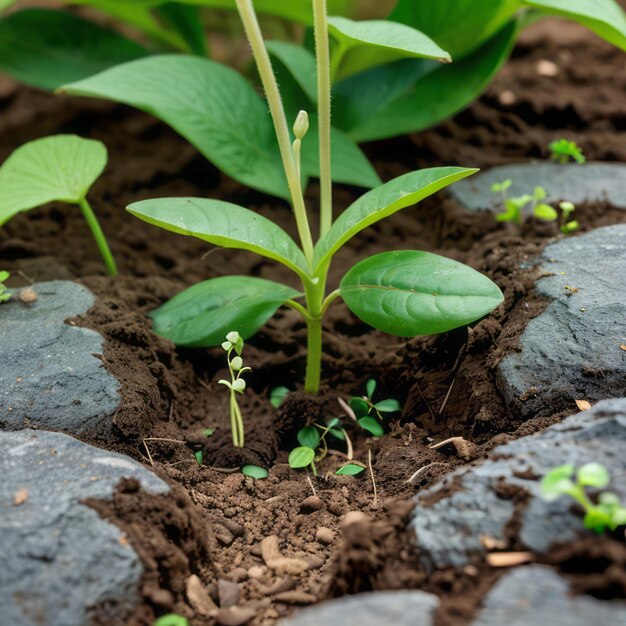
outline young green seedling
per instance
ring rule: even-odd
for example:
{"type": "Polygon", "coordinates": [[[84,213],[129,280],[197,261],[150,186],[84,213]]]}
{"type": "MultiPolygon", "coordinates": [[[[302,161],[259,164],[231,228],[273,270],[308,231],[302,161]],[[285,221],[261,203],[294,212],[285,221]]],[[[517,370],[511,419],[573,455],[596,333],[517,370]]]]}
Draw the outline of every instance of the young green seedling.
{"type": "Polygon", "coordinates": [[[557,467],[552,470],[542,479],[540,487],[542,495],[547,501],[553,501],[564,495],[568,495],[581,505],[585,512],[583,523],[585,527],[600,533],[608,529],[612,531],[621,526],[626,525],[626,506],[622,505],[617,495],[611,492],[601,492],[598,497],[598,505],[594,504],[585,492],[585,487],[593,487],[601,490],[610,484],[610,476],[605,467],[597,463],[589,463],[582,466],[576,471],[573,465],[568,464],[557,467]]]}
{"type": "Polygon", "coordinates": [[[224,385],[229,389],[230,397],[230,415],[233,444],[236,447],[243,447],[245,439],[244,434],[244,428],[242,415],[237,398],[237,394],[243,394],[246,388],[245,380],[240,376],[247,371],[251,371],[251,367],[244,367],[242,357],[244,343],[239,333],[235,331],[231,331],[226,336],[226,340],[220,345],[227,354],[227,359],[230,376],[230,381],[221,378],[218,383],[224,385]],[[232,355],[233,351],[237,354],[232,355]]]}
{"type": "Polygon", "coordinates": [[[272,389],[270,393],[270,402],[275,408],[279,408],[282,403],[290,391],[287,387],[283,386],[279,386],[272,389]]]}
{"type": "Polygon", "coordinates": [[[0,271],[0,303],[7,302],[11,297],[11,293],[7,293],[7,288],[4,283],[7,281],[10,276],[10,273],[6,271],[0,271]]]}
{"type": "Polygon", "coordinates": [[[170,613],[160,617],[154,622],[153,626],[189,626],[189,622],[185,617],[178,614],[170,613]]]}
{"type": "Polygon", "coordinates": [[[267,469],[258,466],[252,465],[246,465],[241,468],[241,473],[256,480],[264,479],[268,477],[269,473],[267,469]]]}
{"type": "MultiPolygon", "coordinates": [[[[383,413],[392,413],[400,411],[402,407],[398,401],[390,398],[381,400],[374,402],[373,398],[377,385],[376,380],[370,379],[366,384],[366,395],[359,397],[351,397],[349,402],[350,416],[354,418],[360,426],[374,436],[379,437],[384,434],[383,424],[384,420],[383,413]]],[[[344,411],[346,407],[344,403],[344,411]]]]}
{"type": "MultiPolygon", "coordinates": [[[[477,171],[458,167],[431,168],[405,174],[361,196],[333,222],[330,142],[329,35],[324,0],[313,0],[317,62],[319,173],[321,190],[319,239],[314,243],[301,182],[305,160],[301,144],[312,139],[307,136],[307,114],[298,115],[291,135],[275,76],[251,0],[235,0],[264,88],[277,140],[296,225],[301,248],[282,228],[260,215],[236,204],[203,198],[176,198],[148,200],[130,205],[128,211],[147,222],[178,233],[194,236],[212,244],[249,250],[283,264],[299,278],[300,290],[257,277],[227,276],[205,281],[182,292],[151,314],[154,331],[180,345],[195,347],[216,346],[230,328],[236,327],[244,340],[256,333],[282,304],[290,307],[302,314],[307,327],[306,392],[319,391],[322,356],[322,321],[330,305],[340,296],[356,316],[378,330],[404,337],[444,332],[481,318],[502,302],[502,292],[487,277],[457,262],[427,252],[404,250],[382,253],[363,260],[345,274],[337,289],[327,293],[327,281],[332,259],[342,246],[361,230],[477,171]]],[[[249,143],[257,141],[247,120],[242,119],[237,134],[250,132],[249,143]]],[[[264,160],[254,161],[257,175],[263,175],[264,160]]]]}
{"type": "Polygon", "coordinates": [[[569,219],[570,214],[576,209],[572,202],[560,202],[561,215],[560,220],[558,210],[543,201],[548,195],[543,187],[537,186],[532,194],[524,194],[520,196],[509,198],[506,191],[511,187],[512,181],[508,179],[500,183],[494,183],[491,187],[491,192],[500,194],[504,211],[496,215],[496,220],[500,222],[512,222],[520,228],[527,214],[531,215],[540,221],[551,222],[559,221],[559,228],[563,234],[568,234],[578,229],[579,225],[577,221],[569,219]],[[530,209],[527,208],[530,203],[530,209]]]}
{"type": "Polygon", "coordinates": [[[580,147],[573,141],[569,141],[565,139],[562,139],[553,141],[548,145],[551,152],[551,160],[564,164],[570,161],[570,159],[580,164],[584,164],[586,159],[580,147]]]}

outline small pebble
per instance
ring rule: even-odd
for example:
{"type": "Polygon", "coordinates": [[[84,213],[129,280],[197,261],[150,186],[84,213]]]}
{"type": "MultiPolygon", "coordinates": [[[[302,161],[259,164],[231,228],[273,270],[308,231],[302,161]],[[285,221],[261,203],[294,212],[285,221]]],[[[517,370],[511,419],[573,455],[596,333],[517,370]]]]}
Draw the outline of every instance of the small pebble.
{"type": "Polygon", "coordinates": [[[498,95],[498,99],[500,104],[506,106],[510,106],[515,103],[517,99],[513,91],[505,90],[498,95]]]}
{"type": "Polygon", "coordinates": [[[261,566],[253,566],[247,571],[248,578],[253,579],[258,579],[262,578],[266,571],[266,568],[265,568],[261,566]]]}
{"type": "Polygon", "coordinates": [[[324,545],[329,545],[333,541],[334,537],[334,532],[330,529],[326,527],[318,527],[316,534],[316,540],[320,543],[324,545]]]}
{"type": "Polygon", "coordinates": [[[222,579],[218,579],[218,594],[220,607],[225,608],[233,607],[239,603],[240,595],[240,589],[238,584],[228,580],[222,579]]]}
{"type": "Polygon", "coordinates": [[[346,527],[356,523],[360,523],[369,522],[369,517],[364,513],[360,511],[351,511],[346,513],[341,521],[341,526],[346,527]]]}
{"type": "Polygon", "coordinates": [[[30,304],[34,303],[37,299],[37,294],[35,290],[30,287],[26,287],[28,288],[21,289],[18,295],[18,299],[23,303],[30,304]]]}
{"type": "Polygon", "coordinates": [[[536,65],[536,70],[539,75],[547,77],[554,77],[558,74],[559,70],[558,66],[553,62],[545,59],[539,61],[536,65]]]}
{"type": "Polygon", "coordinates": [[[301,503],[300,508],[300,513],[311,513],[319,510],[323,508],[323,503],[321,499],[317,496],[309,496],[301,503]]]}

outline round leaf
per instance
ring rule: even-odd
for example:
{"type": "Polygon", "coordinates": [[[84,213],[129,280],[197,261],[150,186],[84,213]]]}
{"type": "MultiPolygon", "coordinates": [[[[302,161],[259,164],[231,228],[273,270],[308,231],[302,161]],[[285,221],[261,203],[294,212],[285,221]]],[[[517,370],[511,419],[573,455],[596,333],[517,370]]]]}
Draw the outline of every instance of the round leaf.
{"type": "Polygon", "coordinates": [[[288,462],[290,467],[294,469],[299,469],[307,467],[314,461],[315,453],[313,449],[308,447],[303,446],[293,449],[289,455],[288,462]]]}
{"type": "Polygon", "coordinates": [[[81,138],[75,135],[55,135],[29,142],[16,149],[0,167],[0,226],[16,214],[53,201],[59,201],[76,204],[85,197],[90,187],[102,172],[107,162],[107,152],[105,146],[99,141],[81,138]]]}
{"type": "Polygon", "coordinates": [[[254,479],[264,479],[269,476],[269,472],[264,468],[258,466],[252,465],[246,465],[241,468],[241,473],[254,479]]]}
{"type": "Polygon", "coordinates": [[[533,213],[535,217],[541,220],[550,222],[556,220],[558,216],[557,211],[551,206],[545,203],[541,203],[534,207],[533,213]]]}
{"type": "Polygon", "coordinates": [[[312,449],[316,449],[320,442],[320,435],[318,429],[314,426],[307,426],[299,430],[297,434],[297,439],[301,446],[307,447],[312,449]]]}
{"type": "Polygon", "coordinates": [[[382,426],[378,420],[372,416],[366,416],[358,420],[358,424],[365,430],[369,432],[376,437],[380,437],[384,434],[384,430],[382,426]]]}
{"type": "Polygon", "coordinates": [[[343,475],[354,476],[359,474],[364,471],[365,468],[359,465],[354,464],[350,463],[343,466],[336,471],[336,475],[343,475]]]}
{"type": "Polygon", "coordinates": [[[236,328],[244,340],[255,334],[285,301],[298,295],[297,291],[289,287],[264,279],[242,276],[229,276],[212,279],[196,284],[175,296],[165,304],[151,313],[154,332],[178,345],[190,347],[209,347],[221,345],[227,333],[236,328]]]}
{"type": "Polygon", "coordinates": [[[271,390],[270,397],[270,402],[276,409],[280,406],[290,391],[287,387],[283,386],[279,386],[271,390]]]}
{"type": "Polygon", "coordinates": [[[540,484],[540,491],[545,500],[553,500],[574,488],[574,484],[572,480],[575,470],[574,466],[569,464],[556,467],[544,476],[540,484]]]}
{"type": "Polygon", "coordinates": [[[447,258],[421,251],[393,251],[372,256],[354,266],[343,278],[340,285],[340,293],[349,309],[362,320],[379,330],[396,336],[413,336],[440,333],[465,325],[484,316],[499,305],[503,300],[502,292],[490,279],[465,265],[447,258]]]}
{"type": "Polygon", "coordinates": [[[577,475],[577,481],[580,485],[598,488],[603,488],[609,485],[610,481],[610,477],[606,468],[602,465],[598,463],[588,463],[579,468],[577,475]]]}

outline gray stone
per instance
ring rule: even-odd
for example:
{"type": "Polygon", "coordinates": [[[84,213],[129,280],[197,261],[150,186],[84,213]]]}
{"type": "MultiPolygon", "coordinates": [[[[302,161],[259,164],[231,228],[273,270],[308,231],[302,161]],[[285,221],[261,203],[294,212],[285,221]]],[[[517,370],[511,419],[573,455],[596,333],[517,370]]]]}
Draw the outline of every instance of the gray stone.
{"type": "Polygon", "coordinates": [[[567,582],[551,569],[544,566],[534,565],[528,567],[516,568],[500,579],[483,599],[483,609],[471,626],[527,626],[543,624],[547,626],[588,626],[592,624],[613,625],[626,624],[626,604],[618,601],[601,601],[589,596],[572,596],[567,582]]]}
{"type": "Polygon", "coordinates": [[[2,609],[1,623],[13,626],[85,626],[94,607],[105,603],[105,615],[111,624],[121,624],[139,601],[137,589],[142,570],[138,555],[122,538],[120,529],[99,517],[96,511],[82,503],[86,498],[102,499],[110,497],[121,477],[136,477],[147,492],[162,493],[169,491],[166,484],[130,458],[93,447],[64,434],[25,429],[18,432],[0,432],[0,471],[3,477],[0,487],[0,603],[2,609]]]}
{"type": "Polygon", "coordinates": [[[384,624],[393,624],[393,626],[434,626],[434,613],[439,604],[437,596],[421,591],[387,591],[362,593],[330,601],[305,609],[289,619],[280,622],[280,626],[319,626],[323,624],[335,624],[343,626],[380,626],[384,624]]]}
{"type": "Polygon", "coordinates": [[[119,402],[117,380],[106,371],[97,355],[103,352],[103,339],[97,332],[69,325],[64,320],[86,312],[93,305],[94,297],[86,288],[70,281],[53,281],[33,285],[38,297],[34,304],[24,305],[16,297],[0,307],[0,428],[14,430],[29,426],[65,431],[78,434],[108,429],[119,402]]]}
{"type": "Polygon", "coordinates": [[[537,282],[537,293],[552,300],[546,310],[530,322],[520,338],[521,351],[505,358],[498,367],[498,377],[505,399],[512,410],[526,416],[537,414],[547,407],[552,411],[573,406],[576,399],[594,402],[602,399],[626,395],[626,352],[620,346],[626,344],[626,223],[597,229],[581,236],[566,238],[546,247],[540,259],[541,269],[548,275],[537,282]]]}
{"type": "Polygon", "coordinates": [[[493,210],[501,207],[501,201],[498,195],[491,192],[491,185],[509,179],[513,182],[507,193],[509,197],[532,193],[536,186],[542,186],[548,194],[546,201],[550,203],[566,200],[579,204],[585,201],[606,200],[618,208],[626,208],[626,165],[610,163],[588,163],[582,166],[577,164],[557,164],[545,162],[539,163],[514,164],[496,167],[456,183],[450,187],[451,194],[461,205],[470,210],[493,210]]]}
{"type": "Polygon", "coordinates": [[[512,500],[498,495],[512,488],[520,488],[529,495],[521,513],[517,539],[523,548],[539,553],[546,552],[554,543],[570,541],[585,532],[580,515],[572,510],[572,501],[565,496],[553,502],[544,502],[539,493],[539,479],[555,467],[567,463],[577,466],[593,461],[604,463],[614,479],[611,489],[626,502],[626,481],[620,479],[626,472],[626,399],[602,401],[591,409],[572,416],[536,435],[521,438],[494,449],[489,459],[477,466],[460,469],[448,475],[444,481],[419,494],[412,523],[416,532],[422,566],[430,571],[449,566],[460,567],[468,563],[472,554],[482,554],[488,551],[483,536],[506,544],[505,526],[515,517],[515,505],[512,500]],[[455,486],[450,495],[440,499],[430,506],[422,503],[451,484],[455,486]]]}

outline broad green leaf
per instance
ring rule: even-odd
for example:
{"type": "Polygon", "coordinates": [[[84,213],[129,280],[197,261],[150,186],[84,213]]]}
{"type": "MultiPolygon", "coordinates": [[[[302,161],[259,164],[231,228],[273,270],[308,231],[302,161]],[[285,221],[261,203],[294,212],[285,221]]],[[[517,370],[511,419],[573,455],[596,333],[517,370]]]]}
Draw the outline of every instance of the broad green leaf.
{"type": "MultiPolygon", "coordinates": [[[[337,85],[337,108],[335,121],[357,142],[371,141],[420,131],[454,115],[472,103],[484,90],[508,58],[514,44],[517,33],[517,22],[512,21],[479,48],[468,56],[445,65],[429,61],[412,60],[416,80],[404,89],[396,88],[393,101],[386,98],[383,83],[371,83],[372,78],[367,71],[337,85]],[[383,102],[384,106],[379,105],[378,99],[383,102]]],[[[392,64],[385,79],[387,83],[403,85],[403,73],[408,71],[406,67],[398,63],[392,64]]]]}
{"type": "Polygon", "coordinates": [[[540,203],[535,206],[533,210],[534,216],[539,219],[545,221],[553,221],[557,219],[558,215],[557,211],[550,205],[544,203],[540,203]]]}
{"type": "Polygon", "coordinates": [[[382,20],[355,21],[341,17],[330,17],[328,21],[330,34],[337,43],[332,51],[331,70],[335,81],[376,66],[383,65],[407,57],[427,58],[450,63],[450,55],[422,32],[404,24],[382,20]]]}
{"type": "Polygon", "coordinates": [[[540,484],[540,490],[543,498],[549,501],[555,500],[562,495],[569,492],[574,488],[574,484],[572,478],[575,472],[574,466],[570,464],[566,464],[556,467],[544,476],[540,484]]]}
{"type": "Polygon", "coordinates": [[[267,469],[258,466],[252,465],[244,465],[241,470],[242,474],[251,477],[256,480],[268,478],[269,474],[267,469]]]}
{"type": "Polygon", "coordinates": [[[582,24],[612,44],[626,51],[626,14],[619,4],[613,0],[522,0],[523,5],[541,10],[542,13],[571,19],[582,24]]]}
{"type": "Polygon", "coordinates": [[[349,403],[352,410],[357,418],[365,416],[370,412],[370,408],[367,402],[361,398],[356,397],[352,397],[349,403]]]}
{"type": "Polygon", "coordinates": [[[278,386],[271,390],[270,397],[270,402],[276,409],[280,406],[290,391],[287,387],[283,386],[278,386]]]}
{"type": "Polygon", "coordinates": [[[406,250],[381,253],[363,260],[347,272],[340,284],[340,293],[349,309],[359,318],[375,328],[392,335],[407,337],[440,333],[468,324],[484,316],[498,306],[504,299],[499,288],[486,276],[459,262],[426,252],[406,250]]]}
{"type": "Polygon", "coordinates": [[[408,25],[425,33],[451,54],[455,62],[479,47],[508,22],[522,5],[522,0],[399,0],[388,19],[408,25]]]}
{"type": "Polygon", "coordinates": [[[18,1],[16,0],[0,0],[0,10],[3,10],[16,3],[18,1]]]}
{"type": "Polygon", "coordinates": [[[593,463],[588,463],[579,468],[577,475],[577,481],[580,485],[598,488],[603,488],[609,485],[610,481],[610,477],[606,468],[602,464],[591,462],[593,463]]]}
{"type": "Polygon", "coordinates": [[[336,472],[337,475],[341,475],[354,476],[359,474],[366,469],[362,466],[350,463],[339,468],[336,472]]]}
{"type": "Polygon", "coordinates": [[[283,304],[289,299],[299,295],[297,291],[289,287],[264,279],[242,276],[229,276],[211,279],[197,284],[185,290],[151,313],[155,333],[170,340],[179,346],[196,347],[211,347],[221,345],[226,335],[235,328],[245,340],[255,334],[275,312],[283,304]]]}
{"type": "Polygon", "coordinates": [[[168,2],[157,7],[155,11],[160,18],[164,22],[183,39],[189,52],[201,56],[207,56],[207,40],[198,7],[190,6],[177,2],[168,2]]]}
{"type": "Polygon", "coordinates": [[[300,429],[297,434],[297,439],[301,446],[310,447],[308,448],[316,449],[320,442],[320,435],[318,429],[314,426],[308,426],[300,429]]]}
{"type": "Polygon", "coordinates": [[[219,200],[196,198],[160,198],[136,202],[127,207],[128,211],[144,221],[175,233],[192,236],[216,245],[228,248],[245,249],[280,262],[301,275],[306,275],[307,267],[305,256],[290,236],[281,228],[273,222],[250,210],[235,204],[219,200]]]}
{"type": "Polygon", "coordinates": [[[386,399],[376,403],[374,406],[379,412],[388,413],[400,411],[402,408],[399,402],[395,399],[386,399]]]}
{"type": "Polygon", "coordinates": [[[366,193],[349,206],[337,219],[326,234],[317,242],[314,252],[314,262],[316,270],[327,263],[335,252],[357,233],[372,224],[404,208],[411,206],[447,186],[478,171],[474,169],[455,167],[440,167],[411,172],[390,181],[366,193]]]}
{"type": "Polygon", "coordinates": [[[43,89],[52,90],[66,83],[82,79],[116,65],[145,56],[147,52],[143,47],[113,31],[67,12],[42,9],[27,9],[9,15],[0,20],[0,70],[7,73],[20,82],[43,89]]]}
{"type": "Polygon", "coordinates": [[[86,139],[73,135],[55,135],[29,142],[16,149],[0,167],[0,226],[16,214],[53,201],[58,201],[77,204],[85,197],[90,187],[102,172],[107,162],[107,152],[105,146],[99,141],[86,139]]]}
{"type": "Polygon", "coordinates": [[[380,437],[384,434],[384,430],[382,426],[378,420],[372,416],[366,416],[358,419],[358,423],[363,429],[367,431],[371,434],[376,437],[380,437]]]}
{"type": "Polygon", "coordinates": [[[314,461],[315,453],[313,449],[309,447],[303,446],[302,447],[298,447],[292,450],[288,458],[288,463],[291,468],[295,469],[299,469],[307,467],[314,461]]]}
{"type": "MultiPolygon", "coordinates": [[[[62,90],[70,94],[104,98],[133,106],[153,115],[168,124],[194,145],[206,158],[231,177],[251,187],[286,199],[290,197],[271,120],[265,103],[249,82],[233,69],[207,59],[183,55],[159,55],[120,65],[82,81],[64,86],[62,90]]],[[[336,181],[368,187],[376,184],[378,177],[357,145],[343,133],[336,131],[332,135],[334,145],[333,174],[336,181]]],[[[305,177],[318,174],[317,138],[312,118],[312,127],[303,144],[302,170],[305,177]]]]}
{"type": "MultiPolygon", "coordinates": [[[[314,55],[303,46],[288,42],[270,40],[265,42],[268,52],[282,63],[302,90],[313,104],[317,101],[316,63],[314,55]]],[[[283,86],[281,83],[281,91],[283,86]]]]}

